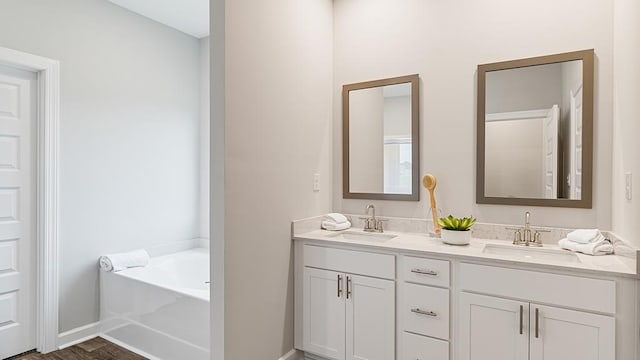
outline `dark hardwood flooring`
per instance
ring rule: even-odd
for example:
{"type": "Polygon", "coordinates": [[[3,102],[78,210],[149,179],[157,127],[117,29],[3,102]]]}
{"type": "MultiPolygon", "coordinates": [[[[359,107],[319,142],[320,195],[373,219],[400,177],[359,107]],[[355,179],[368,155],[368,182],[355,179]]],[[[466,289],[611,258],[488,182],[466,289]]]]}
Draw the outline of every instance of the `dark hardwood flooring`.
{"type": "Polygon", "coordinates": [[[147,359],[99,337],[97,337],[76,345],[54,352],[47,354],[41,354],[35,352],[19,355],[6,360],[145,360],[147,359]]]}

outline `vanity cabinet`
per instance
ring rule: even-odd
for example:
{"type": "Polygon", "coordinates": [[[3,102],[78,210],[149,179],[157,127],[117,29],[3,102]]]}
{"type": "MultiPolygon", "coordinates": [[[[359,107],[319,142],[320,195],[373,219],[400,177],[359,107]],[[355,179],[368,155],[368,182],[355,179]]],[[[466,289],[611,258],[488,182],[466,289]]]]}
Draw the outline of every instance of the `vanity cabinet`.
{"type": "Polygon", "coordinates": [[[563,360],[567,359],[602,360],[615,359],[615,284],[611,281],[568,276],[461,263],[461,287],[464,291],[459,294],[459,360],[563,360]],[[541,301],[579,309],[572,310],[536,303],[541,301]],[[529,299],[525,301],[507,299],[492,295],[507,295],[512,298],[529,299]],[[612,316],[592,313],[588,311],[609,312],[612,316]],[[482,295],[465,291],[487,293],[482,295]],[[566,293],[557,298],[557,292],[566,293]]]}
{"type": "Polygon", "coordinates": [[[612,317],[578,311],[569,310],[542,305],[532,304],[530,315],[531,320],[530,349],[531,360],[562,360],[567,359],[598,360],[615,359],[615,319],[612,317]],[[536,334],[536,318],[538,322],[538,333],[536,334]]]}
{"type": "Polygon", "coordinates": [[[459,297],[460,310],[459,337],[459,360],[528,360],[529,348],[529,333],[528,329],[529,307],[528,303],[494,297],[465,293],[461,293],[459,297]]]}
{"type": "Polygon", "coordinates": [[[639,359],[640,352],[636,337],[638,304],[636,298],[638,283],[636,279],[542,267],[528,268],[523,265],[434,256],[430,258],[413,251],[329,244],[300,241],[295,244],[295,348],[303,351],[306,360],[585,360],[616,360],[639,359]]]}
{"type": "Polygon", "coordinates": [[[378,275],[393,275],[393,267],[385,269],[384,263],[389,258],[383,257],[382,263],[375,264],[381,254],[356,253],[346,250],[312,247],[305,249],[305,260],[303,287],[303,343],[305,351],[330,359],[341,360],[388,360],[394,358],[395,348],[395,280],[363,275],[370,267],[383,266],[373,271],[378,275]],[[346,260],[343,264],[338,258],[342,256],[346,260]],[[348,268],[351,272],[339,271],[348,268]],[[306,265],[321,266],[319,268],[306,265]]]}
{"type": "Polygon", "coordinates": [[[467,293],[460,293],[460,360],[555,360],[578,359],[585,360],[606,360],[615,358],[615,321],[613,317],[500,298],[467,293]]]}

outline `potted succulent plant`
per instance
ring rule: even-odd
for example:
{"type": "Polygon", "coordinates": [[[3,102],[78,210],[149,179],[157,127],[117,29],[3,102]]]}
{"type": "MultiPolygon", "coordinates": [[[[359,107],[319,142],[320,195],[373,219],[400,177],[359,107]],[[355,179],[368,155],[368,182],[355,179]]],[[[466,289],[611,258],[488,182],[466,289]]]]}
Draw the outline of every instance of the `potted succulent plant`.
{"type": "Polygon", "coordinates": [[[450,215],[447,217],[443,217],[438,220],[439,225],[442,227],[441,238],[444,243],[455,245],[465,245],[470,243],[471,237],[471,227],[476,223],[476,219],[472,217],[457,218],[450,215]]]}

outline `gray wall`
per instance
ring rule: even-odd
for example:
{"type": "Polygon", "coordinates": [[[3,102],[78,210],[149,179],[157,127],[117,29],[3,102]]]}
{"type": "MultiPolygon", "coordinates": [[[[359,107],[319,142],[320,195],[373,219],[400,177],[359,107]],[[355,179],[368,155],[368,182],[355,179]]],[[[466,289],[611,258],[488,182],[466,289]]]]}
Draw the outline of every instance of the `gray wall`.
{"type": "Polygon", "coordinates": [[[102,254],[188,239],[198,236],[198,67],[199,45],[197,40],[120,8],[103,0],[3,0],[0,6],[0,46],[59,60],[61,64],[61,138],[60,319],[61,332],[97,321],[99,314],[97,257],[102,254]]]}
{"type": "Polygon", "coordinates": [[[613,228],[615,232],[640,248],[640,220],[640,164],[640,142],[638,138],[640,131],[640,71],[638,64],[640,59],[640,4],[637,0],[615,0],[614,54],[615,64],[615,97],[614,120],[613,192],[612,196],[613,206],[613,228]],[[625,172],[633,173],[633,196],[631,201],[625,198],[625,172]]]}
{"type": "Polygon", "coordinates": [[[562,101],[562,64],[550,64],[546,65],[489,72],[486,75],[486,113],[490,114],[495,113],[516,111],[549,109],[554,105],[560,106],[562,101]]]}
{"type": "Polygon", "coordinates": [[[333,163],[334,211],[362,214],[367,203],[373,202],[382,216],[398,216],[426,218],[428,214],[428,194],[421,188],[421,202],[377,201],[342,199],[340,86],[344,84],[417,73],[421,76],[421,174],[432,173],[438,177],[437,195],[439,206],[445,213],[472,214],[482,222],[503,223],[522,223],[524,211],[532,211],[532,222],[537,225],[611,228],[611,173],[613,96],[613,2],[594,0],[531,0],[527,1],[491,0],[424,1],[420,0],[393,1],[383,0],[335,0],[334,5],[334,159],[333,163]],[[595,48],[596,60],[594,204],[592,210],[513,206],[475,205],[475,143],[476,71],[479,64],[551,54],[590,48],[595,48]]]}
{"type": "MultiPolygon", "coordinates": [[[[212,225],[214,254],[213,261],[216,268],[216,252],[224,251],[224,270],[224,360],[264,359],[275,360],[293,348],[293,265],[290,221],[329,212],[331,207],[332,79],[332,0],[301,1],[297,0],[227,0],[226,4],[225,53],[225,142],[224,237],[220,237],[218,225],[212,225]],[[320,173],[321,190],[313,193],[313,175],[320,173]]],[[[213,128],[220,129],[219,116],[216,106],[218,84],[213,83],[213,128]]],[[[212,60],[212,72],[221,81],[215,49],[220,43],[213,30],[214,56],[212,60]]],[[[218,170],[214,166],[212,192],[219,194],[218,170]]],[[[214,318],[220,320],[221,313],[213,293],[214,318]]],[[[220,149],[211,147],[215,163],[219,164],[220,149]]],[[[214,319],[214,335],[221,335],[214,319]]],[[[211,211],[220,211],[216,200],[211,211]]]]}

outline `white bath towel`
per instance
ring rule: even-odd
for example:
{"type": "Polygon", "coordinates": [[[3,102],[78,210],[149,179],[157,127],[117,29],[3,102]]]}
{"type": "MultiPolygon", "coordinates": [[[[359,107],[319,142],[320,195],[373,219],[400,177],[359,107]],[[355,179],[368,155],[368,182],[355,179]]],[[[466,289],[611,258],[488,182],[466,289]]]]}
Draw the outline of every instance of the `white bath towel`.
{"type": "Polygon", "coordinates": [[[109,272],[113,271],[115,272],[134,267],[143,267],[148,265],[150,260],[148,253],[145,250],[141,249],[129,252],[101,256],[99,259],[99,265],[102,270],[109,272]]]}
{"type": "Polygon", "coordinates": [[[600,242],[604,237],[598,229],[579,229],[571,232],[567,235],[567,239],[574,242],[582,244],[586,244],[594,242],[600,242]]]}
{"type": "Polygon", "coordinates": [[[326,215],[325,216],[327,221],[330,221],[337,224],[340,224],[348,222],[348,218],[342,214],[338,213],[330,213],[326,215]]]}
{"type": "Polygon", "coordinates": [[[352,224],[348,221],[347,221],[343,223],[336,223],[332,221],[326,220],[321,223],[321,227],[326,230],[335,231],[345,230],[350,228],[352,224]]]}
{"type": "Polygon", "coordinates": [[[605,255],[612,254],[614,250],[613,246],[609,240],[602,237],[601,241],[595,241],[590,243],[584,244],[574,242],[566,238],[559,240],[558,244],[561,248],[589,255],[605,255]]]}

